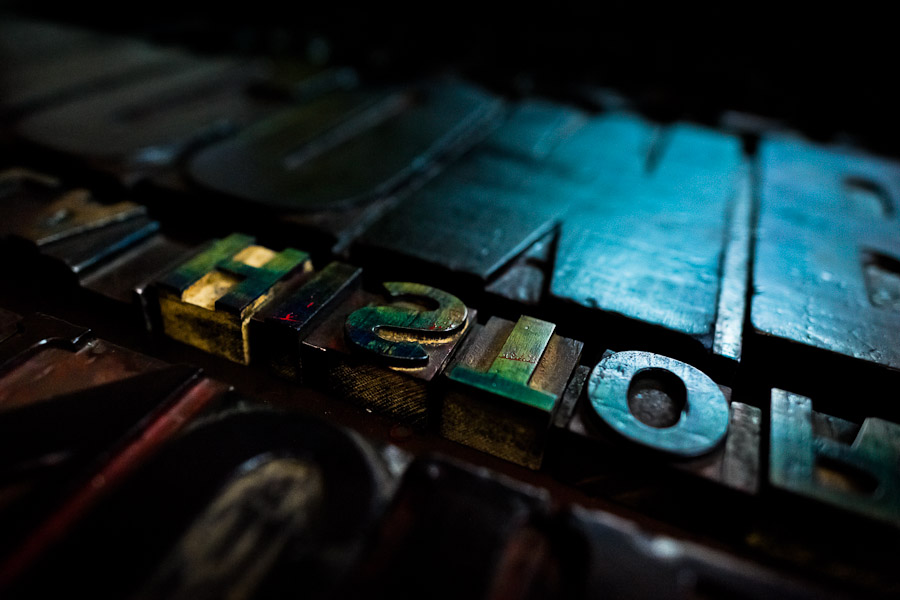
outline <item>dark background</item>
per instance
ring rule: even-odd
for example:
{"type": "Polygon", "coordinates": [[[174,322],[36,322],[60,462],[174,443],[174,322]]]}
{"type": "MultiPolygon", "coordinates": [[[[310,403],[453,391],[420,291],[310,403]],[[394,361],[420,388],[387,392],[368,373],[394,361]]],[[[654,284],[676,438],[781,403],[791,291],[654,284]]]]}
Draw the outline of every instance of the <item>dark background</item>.
{"type": "Polygon", "coordinates": [[[545,3],[540,10],[486,5],[423,4],[417,12],[304,3],[260,2],[241,3],[238,8],[168,1],[124,3],[114,8],[83,3],[0,1],[0,6],[20,13],[192,47],[201,51],[308,58],[313,61],[355,65],[369,79],[403,79],[450,69],[508,96],[539,94],[603,109],[625,105],[659,121],[682,119],[742,130],[793,129],[815,140],[860,146],[885,155],[900,156],[896,142],[898,93],[896,32],[886,3],[876,9],[864,3],[847,3],[825,10],[824,4],[744,3],[685,9],[678,4],[601,3],[575,9],[557,3],[545,3]],[[764,117],[750,120],[733,112],[764,117]]]}

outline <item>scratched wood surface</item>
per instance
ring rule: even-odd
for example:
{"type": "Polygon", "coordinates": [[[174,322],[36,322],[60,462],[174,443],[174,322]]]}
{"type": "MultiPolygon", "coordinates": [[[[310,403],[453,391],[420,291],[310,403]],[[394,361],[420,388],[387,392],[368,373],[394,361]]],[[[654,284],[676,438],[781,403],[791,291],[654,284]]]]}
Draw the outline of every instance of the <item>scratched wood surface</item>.
{"type": "MultiPolygon", "coordinates": [[[[717,301],[722,289],[722,264],[729,233],[729,214],[742,177],[740,144],[736,138],[687,125],[661,126],[629,116],[596,117],[557,148],[558,160],[564,160],[572,176],[590,188],[587,198],[570,206],[561,229],[550,293],[564,305],[582,309],[587,318],[624,317],[690,336],[711,350],[717,324],[717,301]]],[[[746,281],[737,281],[738,289],[746,289],[746,281]]],[[[743,315],[731,317],[742,322],[743,315]]]]}
{"type": "MultiPolygon", "coordinates": [[[[897,302],[900,278],[900,241],[897,236],[897,199],[900,188],[900,167],[870,156],[817,147],[799,141],[771,139],[761,147],[760,215],[753,273],[754,284],[751,321],[761,351],[802,360],[804,365],[828,360],[830,372],[851,391],[853,377],[864,367],[882,367],[881,372],[900,370],[900,346],[895,332],[900,322],[897,302]]],[[[809,368],[798,368],[793,377],[814,386],[809,368]]],[[[823,387],[835,389],[835,381],[823,387]]]]}
{"type": "Polygon", "coordinates": [[[506,120],[471,152],[386,214],[359,239],[354,256],[368,265],[376,266],[385,259],[397,264],[395,268],[412,272],[433,269],[437,270],[436,277],[461,279],[463,283],[475,281],[482,285],[493,278],[516,257],[548,233],[571,199],[567,195],[575,194],[547,163],[548,154],[580,123],[579,112],[542,103],[525,103],[514,108],[506,120]]]}

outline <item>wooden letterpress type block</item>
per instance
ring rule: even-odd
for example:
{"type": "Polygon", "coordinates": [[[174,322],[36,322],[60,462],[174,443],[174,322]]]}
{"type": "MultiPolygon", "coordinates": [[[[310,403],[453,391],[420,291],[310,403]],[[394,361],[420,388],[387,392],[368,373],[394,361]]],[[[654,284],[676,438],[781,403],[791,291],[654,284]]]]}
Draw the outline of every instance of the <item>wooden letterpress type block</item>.
{"type": "MultiPolygon", "coordinates": [[[[156,598],[160,595],[193,597],[214,598],[236,590],[271,589],[272,584],[283,586],[281,570],[288,568],[300,573],[299,581],[313,597],[340,597],[326,592],[340,585],[366,542],[365,536],[382,510],[390,479],[368,444],[324,423],[258,411],[211,423],[199,438],[218,433],[220,443],[229,444],[229,430],[260,437],[236,452],[228,452],[231,473],[219,466],[221,461],[212,445],[200,450],[201,459],[212,463],[217,481],[205,476],[203,483],[215,481],[217,487],[205,486],[198,490],[206,502],[192,518],[192,523],[167,550],[166,555],[143,585],[137,598],[156,598]],[[233,543],[235,531],[240,533],[241,544],[233,543]],[[278,446],[278,457],[267,453],[278,446]],[[209,535],[214,530],[223,535],[209,535]]],[[[167,474],[157,468],[150,476],[174,481],[190,474],[167,474]]],[[[172,449],[168,456],[170,472],[178,469],[172,449]]],[[[186,439],[178,445],[184,454],[192,440],[186,439]]]]}
{"type": "MultiPolygon", "coordinates": [[[[50,456],[55,452],[67,451],[68,455],[55,457],[52,468],[84,461],[84,454],[91,455],[104,451],[117,439],[132,431],[140,421],[161,408],[167,398],[195,380],[199,372],[197,368],[184,366],[172,367],[147,358],[142,371],[114,372],[114,366],[108,356],[112,349],[105,347],[106,356],[95,354],[100,359],[92,363],[82,363],[78,376],[80,383],[58,384],[51,389],[46,385],[39,391],[23,393],[22,374],[2,377],[0,388],[18,396],[10,402],[4,402],[0,415],[3,455],[0,461],[0,472],[8,473],[18,465],[38,462],[40,456],[50,456]],[[29,436],[16,436],[17,431],[29,431],[29,436]],[[58,426],[62,422],[66,423],[65,429],[58,426]]],[[[75,375],[75,369],[58,361],[54,363],[41,363],[60,367],[63,372],[61,379],[75,375]]]]}
{"type": "Polygon", "coordinates": [[[251,355],[253,363],[263,365],[288,378],[302,381],[302,366],[301,346],[309,332],[318,327],[326,317],[351,295],[359,294],[362,270],[344,263],[332,262],[295,290],[284,294],[276,303],[272,303],[253,315],[250,330],[251,355]]]}
{"type": "Polygon", "coordinates": [[[554,425],[566,433],[572,443],[567,452],[565,439],[558,440],[559,468],[578,471],[572,477],[581,479],[610,476],[633,481],[636,487],[645,485],[683,489],[684,477],[671,480],[654,475],[671,469],[704,480],[747,494],[756,494],[759,488],[760,409],[738,402],[731,402],[731,389],[716,384],[705,374],[691,365],[650,352],[630,351],[626,352],[607,352],[588,375],[585,368],[572,379],[587,383],[571,385],[554,425]]]}
{"type": "Polygon", "coordinates": [[[866,402],[868,413],[900,420],[894,403],[878,402],[879,395],[858,394],[858,380],[869,380],[875,386],[894,387],[900,367],[900,339],[896,334],[900,323],[900,238],[897,234],[900,190],[900,165],[870,156],[829,150],[798,141],[767,140],[760,146],[761,179],[759,224],[753,271],[754,289],[751,314],[754,347],[758,347],[765,368],[773,372],[770,382],[810,396],[839,393],[855,402],[866,402]],[[891,378],[891,383],[876,380],[882,377],[891,378]],[[826,371],[831,377],[817,376],[826,371]]]}
{"type": "Polygon", "coordinates": [[[37,212],[32,219],[20,221],[15,234],[19,237],[40,248],[119,223],[132,220],[146,215],[146,209],[142,206],[129,201],[106,204],[99,202],[88,189],[76,189],[60,195],[48,204],[41,204],[37,212]]]}
{"type": "Polygon", "coordinates": [[[536,258],[546,259],[551,243],[542,243],[557,222],[574,191],[544,159],[582,120],[575,111],[542,103],[528,102],[516,107],[511,116],[474,149],[406,198],[372,225],[356,242],[354,257],[368,269],[378,269],[385,264],[409,274],[425,271],[435,280],[450,281],[464,290],[468,285],[479,292],[489,283],[500,296],[536,305],[544,288],[545,264],[535,268],[536,258]],[[517,257],[527,264],[512,268],[517,257]]]}
{"type": "Polygon", "coordinates": [[[637,443],[669,454],[688,458],[706,454],[725,439],[728,429],[730,411],[728,403],[721,389],[700,371],[682,362],[646,352],[619,352],[605,356],[594,369],[588,381],[587,396],[593,412],[605,424],[624,437],[637,443]],[[660,392],[667,395],[681,396],[674,423],[654,421],[660,416],[655,413],[653,403],[660,392]],[[645,398],[650,401],[638,405],[645,398]]]}
{"type": "Polygon", "coordinates": [[[414,426],[425,427],[435,397],[433,381],[443,370],[449,359],[475,322],[476,313],[457,298],[441,290],[417,283],[401,282],[385,282],[383,295],[360,290],[351,294],[303,340],[301,360],[310,382],[369,410],[389,415],[414,426]]]}
{"type": "Polygon", "coordinates": [[[466,85],[443,82],[389,94],[334,94],[262,121],[231,140],[214,145],[190,160],[190,177],[204,186],[236,199],[279,211],[287,227],[300,228],[320,237],[322,243],[342,248],[393,203],[392,196],[412,182],[432,175],[437,161],[453,156],[470,147],[498,113],[501,102],[479,90],[466,85]]]}
{"type": "Polygon", "coordinates": [[[189,256],[191,248],[156,233],[160,224],[148,218],[144,207],[129,201],[110,203],[99,202],[88,190],[80,189],[64,192],[57,182],[39,173],[13,169],[0,173],[0,195],[3,199],[3,212],[11,217],[0,221],[0,235],[10,233],[14,241],[42,254],[49,266],[57,269],[68,283],[74,276],[82,287],[122,304],[135,304],[149,327],[156,321],[144,293],[148,285],[160,272],[189,256]]]}
{"type": "MultiPolygon", "coordinates": [[[[359,129],[393,115],[405,105],[403,96],[371,92],[345,92],[327,95],[273,115],[236,133],[233,137],[210,145],[191,156],[187,171],[193,182],[218,194],[263,205],[284,205],[294,196],[304,197],[306,189],[292,180],[302,176],[295,172],[304,162],[315,157],[312,144],[330,132],[343,132],[343,136],[332,143],[343,141],[359,129]]],[[[306,201],[314,202],[315,194],[306,201]]]]}
{"type": "Polygon", "coordinates": [[[900,528],[900,425],[879,418],[868,418],[860,425],[813,410],[811,399],[778,389],[772,389],[769,482],[775,488],[867,517],[900,528]]]}
{"type": "MultiPolygon", "coordinates": [[[[0,555],[6,554],[17,543],[25,543],[25,534],[59,504],[65,492],[85,481],[113,454],[136,439],[141,447],[157,442],[166,433],[184,424],[199,405],[195,394],[181,406],[177,400],[199,385],[197,368],[169,367],[161,361],[92,337],[89,330],[37,314],[22,320],[16,332],[0,345],[0,434],[3,457],[0,461],[0,479],[4,483],[0,492],[0,516],[5,534],[0,544],[0,555]],[[168,421],[169,408],[182,406],[173,421],[168,421]]],[[[93,493],[100,493],[107,480],[102,478],[87,486],[93,493]]],[[[50,532],[57,536],[60,530],[51,526],[50,532]]],[[[135,458],[133,451],[126,462],[135,458]]]]}
{"type": "Polygon", "coordinates": [[[52,199],[41,198],[47,193],[35,193],[21,189],[12,201],[22,209],[9,228],[14,240],[32,251],[36,250],[51,265],[57,268],[66,279],[77,278],[104,261],[145,239],[159,229],[159,223],[147,217],[144,207],[129,201],[106,203],[98,201],[89,190],[78,189],[57,195],[52,199]]]}
{"type": "MultiPolygon", "coordinates": [[[[537,202],[536,198],[545,199],[533,189],[538,186],[517,185],[511,188],[481,183],[452,167],[448,171],[423,186],[371,227],[360,240],[353,256],[376,269],[381,265],[395,265],[399,256],[401,261],[398,267],[408,273],[425,270],[437,272],[431,277],[448,276],[465,288],[479,289],[499,273],[515,258],[548,233],[553,227],[561,205],[537,202]]],[[[491,164],[484,168],[523,172],[526,168],[515,164],[491,164]]]]}
{"type": "MultiPolygon", "coordinates": [[[[25,484],[20,491],[24,495],[44,492],[48,495],[71,483],[71,479],[96,465],[98,458],[111,451],[116,444],[144,433],[144,427],[165,411],[168,402],[196,384],[199,370],[194,367],[157,365],[140,373],[109,375],[109,361],[96,363],[97,371],[106,371],[107,379],[88,368],[77,374],[90,381],[80,386],[71,386],[72,392],[60,384],[52,391],[45,384],[40,393],[19,402],[5,403],[0,414],[3,456],[0,460],[0,473],[5,479],[14,478],[25,484]]],[[[32,507],[11,502],[20,493],[14,491],[1,503],[0,518],[8,520],[12,510],[19,516],[32,515],[38,512],[32,507]]],[[[46,509],[49,499],[34,499],[46,509]]],[[[5,377],[2,386],[11,385],[5,377]]]]}
{"type": "Polygon", "coordinates": [[[610,344],[653,350],[698,361],[712,352],[733,361],[740,357],[744,295],[750,236],[750,200],[739,138],[684,124],[661,127],[631,116],[615,115],[594,118],[560,144],[551,157],[566,167],[570,178],[585,189],[569,203],[561,228],[549,295],[583,328],[585,324],[601,328],[610,344]]]}
{"type": "Polygon", "coordinates": [[[208,505],[204,507],[133,597],[137,599],[172,598],[213,598],[245,593],[264,585],[266,576],[277,567],[280,556],[301,533],[313,530],[325,499],[325,485],[322,474],[315,464],[302,458],[265,458],[251,468],[237,470],[208,505]],[[239,531],[240,543],[234,543],[239,531]]]}
{"type": "Polygon", "coordinates": [[[170,167],[190,149],[226,136],[284,104],[255,96],[247,92],[250,83],[266,75],[265,63],[227,60],[205,60],[185,57],[171,68],[112,90],[85,96],[38,112],[22,120],[18,126],[19,133],[31,144],[59,155],[79,166],[108,173],[123,183],[131,184],[170,167]]]}
{"type": "Polygon", "coordinates": [[[492,317],[485,326],[476,330],[449,367],[446,375],[448,384],[441,408],[441,435],[448,438],[532,469],[540,468],[549,426],[558,407],[570,375],[577,365],[583,344],[578,341],[555,335],[555,324],[524,316],[516,323],[492,317]]]}
{"type": "MultiPolygon", "coordinates": [[[[38,315],[22,320],[18,331],[0,345],[0,434],[3,457],[0,461],[0,518],[5,535],[0,545],[0,556],[58,500],[62,491],[97,458],[131,433],[163,403],[167,395],[154,395],[166,381],[173,382],[163,370],[166,365],[158,360],[91,337],[89,331],[55,319],[38,315]]],[[[190,370],[190,374],[175,375],[179,382],[187,381],[196,370],[190,370]]]]}
{"type": "Polygon", "coordinates": [[[84,275],[90,270],[149,237],[159,230],[161,224],[144,216],[118,222],[89,232],[76,235],[41,248],[41,256],[63,268],[65,275],[79,277],[84,275]]]}
{"type": "Polygon", "coordinates": [[[312,267],[307,253],[288,248],[278,253],[255,244],[252,237],[233,233],[227,238],[215,241],[201,253],[157,280],[156,285],[163,329],[167,336],[239,363],[250,364],[249,329],[250,317],[266,303],[274,299],[280,291],[299,281],[312,267]]]}
{"type": "Polygon", "coordinates": [[[146,219],[146,208],[129,201],[109,203],[100,202],[90,191],[83,189],[64,191],[52,180],[37,173],[11,170],[0,174],[0,181],[10,184],[4,189],[0,189],[4,212],[9,211],[8,216],[0,226],[0,233],[12,236],[32,249],[53,252],[57,244],[116,225],[146,219]]]}

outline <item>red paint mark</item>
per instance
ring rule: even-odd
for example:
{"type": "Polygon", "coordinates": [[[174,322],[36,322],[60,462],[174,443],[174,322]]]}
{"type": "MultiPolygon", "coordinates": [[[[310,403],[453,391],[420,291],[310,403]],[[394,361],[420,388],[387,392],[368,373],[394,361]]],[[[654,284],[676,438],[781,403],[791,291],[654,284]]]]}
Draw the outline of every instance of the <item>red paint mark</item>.
{"type": "Polygon", "coordinates": [[[274,317],[278,320],[286,321],[291,322],[301,322],[300,320],[296,318],[295,314],[293,312],[289,313],[285,316],[281,317],[274,317]]]}
{"type": "Polygon", "coordinates": [[[309,308],[313,306],[314,305],[314,301],[310,301],[306,306],[306,308],[309,308]]]}
{"type": "Polygon", "coordinates": [[[201,411],[211,399],[227,391],[228,386],[209,379],[203,379],[176,400],[173,406],[144,429],[138,438],[133,440],[118,454],[111,459],[56,512],[40,525],[37,529],[0,568],[0,588],[4,588],[27,569],[50,547],[57,543],[73,525],[89,511],[103,497],[150,457],[169,439],[201,411]]]}

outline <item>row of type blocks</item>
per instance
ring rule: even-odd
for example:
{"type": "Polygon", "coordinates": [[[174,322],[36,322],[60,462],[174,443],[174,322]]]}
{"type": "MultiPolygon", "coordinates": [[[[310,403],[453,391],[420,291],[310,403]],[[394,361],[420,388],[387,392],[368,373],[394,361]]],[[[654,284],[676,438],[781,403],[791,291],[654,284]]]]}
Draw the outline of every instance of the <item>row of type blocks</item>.
{"type": "MultiPolygon", "coordinates": [[[[524,316],[517,324],[493,317],[483,326],[476,323],[476,312],[445,291],[413,283],[387,283],[379,294],[363,290],[361,269],[336,261],[314,274],[308,254],[290,249],[277,253],[256,245],[249,236],[233,235],[210,245],[176,268],[156,277],[154,271],[192,252],[155,233],[151,238],[114,263],[100,279],[127,271],[125,300],[138,293],[149,323],[159,318],[169,336],[240,363],[256,362],[288,377],[320,387],[363,406],[421,427],[428,424],[442,435],[531,468],[538,468],[552,432],[565,431],[576,437],[597,437],[590,424],[601,421],[600,433],[611,428],[626,438],[679,457],[703,456],[695,470],[730,487],[753,493],[758,489],[760,412],[756,407],[729,401],[729,389],[716,387],[701,371],[672,359],[639,353],[623,386],[613,387],[602,374],[623,369],[601,367],[622,362],[627,354],[602,361],[583,393],[572,384],[567,405],[564,392],[581,355],[581,342],[555,335],[553,324],[524,316]],[[640,395],[641,381],[649,381],[680,400],[683,410],[667,423],[652,423],[652,413],[642,421],[621,401],[640,395]],[[608,401],[578,401],[593,394],[612,398],[608,401]],[[653,374],[674,372],[678,376],[655,378],[653,374]],[[722,456],[708,464],[715,448],[722,456]],[[669,366],[653,366],[658,358],[669,366]],[[146,302],[152,296],[159,310],[146,302]]],[[[92,261],[98,261],[97,246],[114,253],[107,241],[132,231],[155,231],[159,224],[148,219],[142,206],[131,203],[99,204],[84,189],[61,193],[34,174],[15,172],[6,179],[33,183],[31,190],[54,200],[37,205],[26,229],[15,234],[43,253],[79,271],[79,248],[92,261]]],[[[840,504],[846,494],[831,492],[818,480],[817,463],[837,462],[869,474],[879,483],[866,486],[868,497],[843,503],[875,515],[897,512],[890,458],[897,451],[891,423],[871,418],[866,423],[885,423],[884,428],[864,427],[851,454],[877,458],[861,460],[831,457],[840,446],[815,441],[827,434],[803,435],[814,421],[808,408],[804,411],[773,410],[773,427],[788,415],[806,424],[800,429],[789,427],[811,449],[802,468],[778,460],[780,443],[794,435],[773,436],[772,477],[786,487],[840,504]],[[883,440],[882,444],[865,443],[871,438],[883,440]]]]}
{"type": "MultiPolygon", "coordinates": [[[[758,493],[762,417],[759,408],[730,400],[731,389],[718,385],[696,367],[674,359],[643,351],[607,352],[593,368],[579,366],[583,342],[556,335],[555,324],[523,315],[516,323],[495,317],[478,325],[475,311],[448,292],[412,282],[385,282],[381,294],[364,290],[361,269],[337,261],[314,273],[306,254],[289,248],[279,253],[254,245],[251,237],[236,234],[212,243],[208,248],[157,281],[162,331],[173,338],[240,363],[257,363],[280,374],[329,391],[370,410],[385,414],[414,426],[436,430],[445,437],[533,469],[540,468],[547,445],[562,436],[572,436],[599,457],[622,442],[657,452],[659,459],[747,494],[758,493]],[[662,395],[672,402],[667,411],[656,405],[662,395]]],[[[900,425],[870,417],[850,440],[827,436],[815,423],[831,418],[813,411],[811,399],[772,389],[769,474],[772,485],[893,524],[900,524],[900,478],[896,469],[900,452],[900,425]],[[864,474],[873,482],[864,495],[823,482],[818,466],[829,465],[864,474]]]]}
{"type": "MultiPolygon", "coordinates": [[[[277,253],[254,244],[249,236],[234,235],[194,251],[165,237],[143,207],[132,202],[98,203],[87,190],[62,191],[32,172],[6,172],[2,178],[25,190],[6,197],[24,208],[13,239],[75,272],[82,287],[109,290],[109,280],[119,287],[113,295],[128,303],[136,296],[147,324],[161,324],[169,336],[240,363],[255,363],[413,425],[432,428],[449,438],[534,469],[540,466],[545,450],[568,446],[559,438],[582,440],[626,439],[668,454],[667,462],[751,495],[760,489],[760,444],[770,439],[769,481],[780,487],[896,523],[896,425],[871,417],[862,428],[813,413],[810,405],[791,411],[781,410],[773,397],[770,436],[761,433],[763,415],[757,406],[731,401],[727,387],[708,394],[712,381],[698,369],[664,356],[667,367],[654,366],[653,354],[637,352],[636,366],[617,389],[601,376],[588,380],[587,373],[577,374],[582,342],[556,335],[552,324],[524,316],[517,324],[494,317],[479,326],[475,311],[447,292],[417,284],[389,283],[376,293],[363,288],[361,270],[338,261],[313,274],[309,255],[292,249],[277,253]],[[643,418],[631,399],[644,397],[650,404],[661,389],[680,408],[661,422],[651,409],[643,418]],[[135,235],[141,240],[117,257],[118,247],[110,242],[135,235]],[[795,451],[783,453],[795,436],[806,450],[802,462],[795,451]],[[775,435],[779,419],[797,420],[786,435],[775,435]],[[588,399],[594,389],[611,398],[597,403],[588,399]],[[729,408],[725,427],[716,406],[729,408]],[[99,272],[87,268],[100,263],[99,272]]],[[[619,365],[628,353],[604,360],[619,365]]]]}

